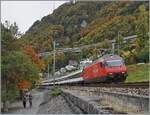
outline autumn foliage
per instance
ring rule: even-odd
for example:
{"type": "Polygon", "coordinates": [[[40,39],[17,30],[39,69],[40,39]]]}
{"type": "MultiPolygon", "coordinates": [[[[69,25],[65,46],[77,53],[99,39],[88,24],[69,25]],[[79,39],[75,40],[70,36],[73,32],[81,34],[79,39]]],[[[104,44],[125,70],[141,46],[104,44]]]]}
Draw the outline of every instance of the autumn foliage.
{"type": "Polygon", "coordinates": [[[24,53],[30,56],[34,64],[36,64],[40,72],[41,71],[44,69],[45,65],[44,66],[44,61],[40,59],[39,55],[36,53],[32,47],[27,47],[23,49],[24,53]]]}
{"type": "Polygon", "coordinates": [[[26,89],[30,89],[31,87],[31,83],[29,81],[25,80],[17,84],[17,89],[21,90],[26,89]]]}

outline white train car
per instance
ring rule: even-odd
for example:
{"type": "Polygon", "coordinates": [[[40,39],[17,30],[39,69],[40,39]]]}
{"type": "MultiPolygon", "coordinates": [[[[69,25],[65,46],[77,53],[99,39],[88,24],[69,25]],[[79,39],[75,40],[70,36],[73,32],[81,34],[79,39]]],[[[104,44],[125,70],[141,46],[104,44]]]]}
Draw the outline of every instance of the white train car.
{"type": "MultiPolygon", "coordinates": [[[[77,78],[71,79],[60,81],[55,82],[55,85],[60,85],[67,84],[78,83],[82,83],[83,82],[83,78],[81,77],[77,78]]],[[[49,86],[54,85],[54,82],[48,83],[49,82],[45,83],[42,83],[42,86],[49,86]]]]}
{"type": "MultiPolygon", "coordinates": [[[[82,72],[82,70],[78,70],[69,74],[55,79],[55,82],[62,81],[75,78],[78,78],[80,73],[82,72]]],[[[41,82],[43,83],[50,83],[54,81],[54,79],[48,79],[50,80],[45,80],[41,82]]]]}

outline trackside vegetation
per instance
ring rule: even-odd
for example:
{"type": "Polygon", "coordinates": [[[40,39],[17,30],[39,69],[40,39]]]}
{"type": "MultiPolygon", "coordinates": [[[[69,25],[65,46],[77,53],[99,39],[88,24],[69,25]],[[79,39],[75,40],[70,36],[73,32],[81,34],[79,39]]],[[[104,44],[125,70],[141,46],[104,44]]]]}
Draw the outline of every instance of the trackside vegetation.
{"type": "Polygon", "coordinates": [[[56,87],[50,91],[49,94],[51,96],[55,97],[61,95],[62,92],[60,88],[56,87]]]}
{"type": "Polygon", "coordinates": [[[125,82],[138,82],[149,81],[149,65],[147,62],[146,64],[136,65],[138,64],[129,65],[127,66],[128,72],[128,76],[125,82]]]}

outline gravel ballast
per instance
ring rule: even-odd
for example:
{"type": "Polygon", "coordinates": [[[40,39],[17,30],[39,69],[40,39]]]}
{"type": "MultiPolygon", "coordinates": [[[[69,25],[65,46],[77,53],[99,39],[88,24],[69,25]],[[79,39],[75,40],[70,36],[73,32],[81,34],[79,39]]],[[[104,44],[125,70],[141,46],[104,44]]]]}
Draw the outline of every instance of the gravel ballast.
{"type": "Polygon", "coordinates": [[[127,94],[131,95],[140,96],[149,96],[149,89],[147,88],[139,88],[141,87],[133,88],[121,88],[107,87],[79,87],[76,86],[72,87],[65,88],[68,89],[74,90],[73,89],[81,91],[79,90],[85,90],[90,92],[91,91],[101,91],[105,92],[106,90],[106,92],[119,93],[127,94]]]}

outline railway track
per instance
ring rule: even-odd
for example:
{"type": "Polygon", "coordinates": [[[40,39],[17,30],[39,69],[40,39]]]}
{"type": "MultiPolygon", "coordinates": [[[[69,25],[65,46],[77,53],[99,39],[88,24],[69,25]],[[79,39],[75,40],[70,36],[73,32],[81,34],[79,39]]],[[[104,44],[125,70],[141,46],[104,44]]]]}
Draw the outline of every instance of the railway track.
{"type": "Polygon", "coordinates": [[[149,94],[149,82],[136,82],[132,83],[120,83],[116,84],[110,83],[112,84],[105,84],[107,83],[103,84],[102,83],[100,84],[83,84],[85,85],[81,84],[75,84],[68,87],[69,86],[65,86],[63,87],[68,89],[75,90],[73,89],[80,91],[80,90],[85,91],[83,90],[88,91],[94,91],[94,89],[97,93],[97,91],[116,92],[122,93],[135,95],[139,95],[148,96],[149,94]]]}
{"type": "Polygon", "coordinates": [[[82,83],[68,84],[70,86],[77,86],[88,87],[86,86],[91,87],[109,87],[124,88],[149,88],[149,82],[133,82],[129,83],[86,83],[82,84],[82,83]]]}

